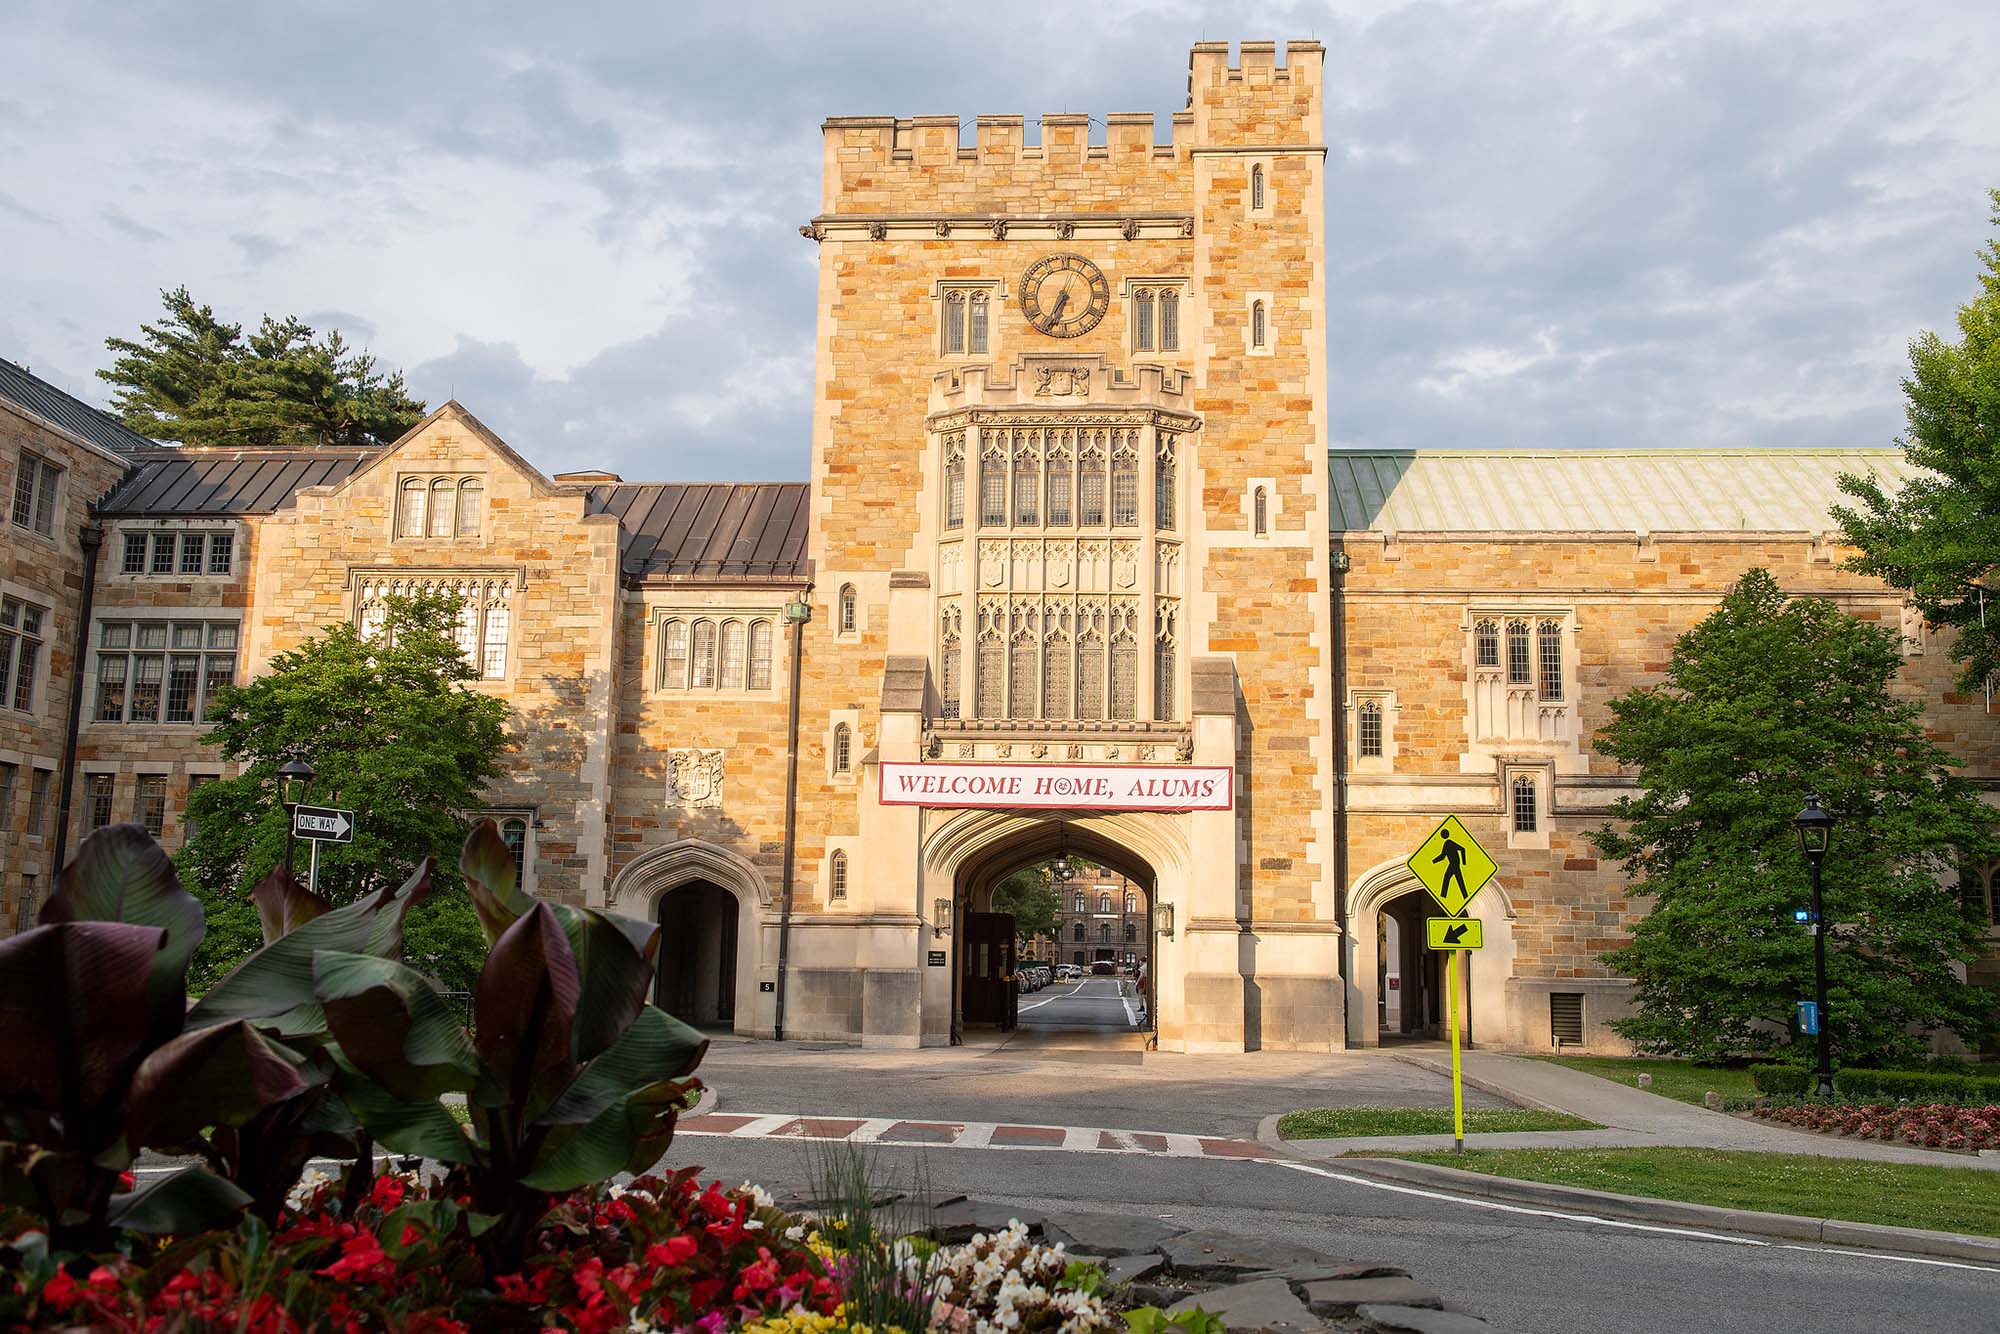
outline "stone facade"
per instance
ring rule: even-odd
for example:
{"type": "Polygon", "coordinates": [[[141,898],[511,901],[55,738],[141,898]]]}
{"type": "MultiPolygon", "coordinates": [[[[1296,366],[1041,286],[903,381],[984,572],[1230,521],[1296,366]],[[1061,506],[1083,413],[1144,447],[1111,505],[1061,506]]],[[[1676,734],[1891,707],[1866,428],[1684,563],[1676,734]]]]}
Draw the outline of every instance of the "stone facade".
{"type": "Polygon", "coordinates": [[[1082,115],[1046,116],[1033,146],[1019,117],[982,116],[968,148],[951,118],[827,120],[821,212],[803,227],[819,262],[810,484],[674,486],[585,473],[548,476],[452,402],[386,449],[257,455],[162,449],[124,458],[0,400],[0,471],[38,450],[68,472],[51,538],[10,527],[5,593],[49,606],[34,706],[0,713],[0,763],[16,766],[0,844],[8,930],[50,873],[50,836],[26,830],[31,773],[61,769],[81,593],[83,502],[105,497],[71,836],[105,819],[147,819],[176,847],[189,784],[227,771],[187,714],[213,679],[244,679],[330,623],[362,620],[381,592],[428,583],[469,599],[480,688],[509,704],[510,746],[487,809],[519,824],[532,892],[664,923],[662,1002],[739,1033],[917,1047],[962,1039],[968,930],[1005,876],[1065,852],[1102,869],[1054,950],[1067,963],[1077,920],[1149,961],[1157,1043],[1180,1051],[1325,1050],[1425,1028],[1426,962],[1401,944],[1423,915],[1402,862],[1444,814],[1457,812],[1502,866],[1475,906],[1488,942],[1470,963],[1469,1033],[1479,1043],[1547,1049],[1562,1017],[1585,1048],[1611,1050],[1627,987],[1599,962],[1644,910],[1585,839],[1630,779],[1592,749],[1609,697],[1659,678],[1673,642],[1750,566],[1907,632],[1909,674],[1938,736],[1984,780],[2000,762],[1985,701],[1949,692],[1951,664],[1889,591],[1849,573],[1828,534],[1833,468],[1892,468],[1892,452],[1662,454],[1651,482],[1614,482],[1628,455],[1513,454],[1501,465],[1435,451],[1389,459],[1327,449],[1321,47],[1202,43],[1190,55],[1188,104],[1159,143],[1151,116],[1110,116],[1100,145],[1082,115]],[[1225,774],[1228,802],[1215,807],[908,806],[889,799],[887,767],[947,764],[998,774],[1063,764],[1080,774],[1225,774]],[[1094,912],[1100,878],[1118,912],[1094,912]]]}

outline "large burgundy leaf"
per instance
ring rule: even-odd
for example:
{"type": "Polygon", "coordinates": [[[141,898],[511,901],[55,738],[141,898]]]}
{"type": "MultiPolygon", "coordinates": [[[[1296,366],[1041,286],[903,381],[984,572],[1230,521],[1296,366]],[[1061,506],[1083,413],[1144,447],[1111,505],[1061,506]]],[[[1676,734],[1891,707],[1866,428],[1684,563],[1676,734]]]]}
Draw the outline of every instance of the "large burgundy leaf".
{"type": "Polygon", "coordinates": [[[580,991],[576,960],[558,918],[547,904],[537,902],[501,934],[481,971],[475,995],[475,1040],[479,1054],[525,1120],[531,1120],[568,1085],[577,1068],[572,1055],[572,1033],[580,991]]]}
{"type": "Polygon", "coordinates": [[[578,1062],[588,1062],[615,1044],[638,1015],[656,975],[650,959],[657,948],[658,925],[586,909],[559,907],[556,911],[576,958],[582,989],[573,1030],[573,1055],[578,1062]]]}
{"type": "Polygon", "coordinates": [[[71,1134],[82,1134],[82,1120],[108,1098],[123,1091],[131,1073],[150,1043],[147,989],[166,934],[160,927],[89,921],[42,926],[0,942],[0,1099],[18,1099],[62,1115],[71,1134]]]}
{"type": "Polygon", "coordinates": [[[183,1144],[208,1125],[240,1126],[264,1108],[300,1095],[310,1086],[298,1071],[299,1057],[262,1036],[249,1022],[240,1020],[186,1033],[150,1053],[133,1077],[127,1117],[127,1143],[134,1149],[147,1146],[169,1147],[183,1144]]]}
{"type": "Polygon", "coordinates": [[[269,944],[305,923],[332,911],[332,906],[326,899],[305,888],[284,866],[277,866],[252,889],[248,896],[256,907],[265,944],[269,944]]]}
{"type": "Polygon", "coordinates": [[[534,904],[534,898],[519,891],[513,855],[492,819],[482,819],[473,828],[462,849],[460,867],[466,887],[482,929],[490,945],[534,904]]]}
{"type": "Polygon", "coordinates": [[[96,830],[82,841],[75,857],[61,873],[54,896],[42,907],[38,920],[46,926],[66,922],[113,922],[164,929],[166,940],[151,962],[152,977],[148,995],[167,1034],[178,1031],[185,1006],[185,975],[190,960],[205,934],[205,919],[200,903],[181,886],[171,860],[142,826],[121,823],[96,830]]]}
{"type": "Polygon", "coordinates": [[[422,975],[400,963],[359,954],[320,950],[314,957],[315,988],[331,1034],[349,1064],[400,1099],[434,1099],[444,1092],[472,1090],[479,1075],[479,1059],[459,1017],[422,975]]]}

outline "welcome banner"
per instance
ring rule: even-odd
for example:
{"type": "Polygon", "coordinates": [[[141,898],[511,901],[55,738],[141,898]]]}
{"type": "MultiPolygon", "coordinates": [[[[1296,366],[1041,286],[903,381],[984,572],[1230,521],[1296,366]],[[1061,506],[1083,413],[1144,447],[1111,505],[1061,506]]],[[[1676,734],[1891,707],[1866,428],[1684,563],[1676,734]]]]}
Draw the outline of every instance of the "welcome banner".
{"type": "Polygon", "coordinates": [[[1076,809],[1130,811],[1228,810],[1233,806],[1233,771],[1226,767],[1088,765],[1084,764],[1021,764],[907,763],[887,762],[880,766],[882,804],[947,808],[1016,809],[1076,809]]]}

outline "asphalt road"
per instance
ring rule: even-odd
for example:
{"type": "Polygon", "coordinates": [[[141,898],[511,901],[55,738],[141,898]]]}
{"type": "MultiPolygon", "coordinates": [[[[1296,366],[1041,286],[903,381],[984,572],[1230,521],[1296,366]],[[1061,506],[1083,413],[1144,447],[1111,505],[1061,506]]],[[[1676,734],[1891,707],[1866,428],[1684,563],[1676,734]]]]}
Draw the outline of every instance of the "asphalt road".
{"type": "Polygon", "coordinates": [[[1019,998],[1018,1021],[1022,1027],[1038,1030],[1060,1029],[1087,1032],[1135,1032],[1142,1002],[1124,980],[1114,977],[1087,977],[1079,982],[1057,982],[1035,993],[1024,994],[1019,998]]]}
{"type": "MultiPolygon", "coordinates": [[[[1397,1264],[1462,1307],[1515,1334],[1616,1334],[1673,1331],[1778,1334],[2000,1331],[2000,1270],[1580,1218],[1380,1185],[1319,1165],[1010,1149],[873,1147],[878,1174],[905,1185],[922,1169],[933,1194],[958,1193],[1026,1208],[1091,1210],[1172,1218],[1180,1224],[1291,1238],[1341,1257],[1397,1264]]],[[[1024,1003],[1048,998],[1010,1039],[986,1034],[967,1047],[909,1052],[864,1051],[830,1045],[717,1042],[699,1073],[717,1090],[723,1112],[986,1121],[1254,1137],[1260,1119],[1291,1108],[1332,1105],[1448,1106],[1449,1084],[1430,1072],[1380,1052],[1201,1057],[1147,1054],[1112,1021],[1103,997],[1116,983],[1098,981],[1035,992],[1024,1003]],[[1061,1024],[1028,1023],[1050,1009],[1061,1024]]],[[[779,1191],[809,1189],[814,1157],[828,1146],[797,1140],[688,1136],[673,1143],[667,1164],[698,1164],[729,1183],[753,1179],[779,1191]]],[[[1469,1089],[1468,1105],[1503,1105],[1469,1089]]]]}

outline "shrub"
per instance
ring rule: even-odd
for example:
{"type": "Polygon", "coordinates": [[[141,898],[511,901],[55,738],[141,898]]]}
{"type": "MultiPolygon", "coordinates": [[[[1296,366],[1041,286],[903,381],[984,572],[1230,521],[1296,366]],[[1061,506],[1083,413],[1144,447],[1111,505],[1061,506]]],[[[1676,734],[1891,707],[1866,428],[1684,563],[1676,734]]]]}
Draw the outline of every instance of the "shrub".
{"type": "Polygon", "coordinates": [[[1834,1074],[1834,1087],[1837,1095],[1849,1101],[1865,1101],[1879,1099],[1921,1102],[2000,1103],[2000,1076],[1986,1076],[1973,1073],[1903,1070],[1842,1069],[1834,1074]]]}
{"type": "Polygon", "coordinates": [[[1811,1073],[1802,1066],[1775,1064],[1755,1064],[1748,1068],[1753,1084],[1760,1093],[1777,1097],[1803,1097],[1811,1086],[1811,1073]]]}

